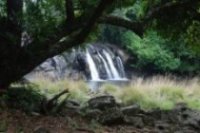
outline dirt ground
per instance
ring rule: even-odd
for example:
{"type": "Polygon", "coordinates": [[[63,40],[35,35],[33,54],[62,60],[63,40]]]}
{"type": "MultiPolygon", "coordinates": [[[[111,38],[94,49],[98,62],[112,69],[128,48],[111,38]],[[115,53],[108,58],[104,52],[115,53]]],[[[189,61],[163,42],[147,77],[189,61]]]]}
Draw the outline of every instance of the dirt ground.
{"type": "Polygon", "coordinates": [[[0,111],[0,132],[3,133],[153,133],[153,130],[149,128],[139,129],[134,127],[130,125],[123,125],[107,126],[103,126],[93,121],[84,120],[82,117],[78,116],[63,117],[57,116],[41,116],[36,114],[34,115],[28,115],[20,111],[14,110],[10,111],[0,111]]]}
{"type": "Polygon", "coordinates": [[[0,133],[200,133],[200,112],[188,109],[183,108],[183,109],[170,110],[168,111],[156,110],[148,112],[141,114],[135,114],[138,116],[128,117],[135,123],[131,124],[123,123],[111,125],[110,126],[102,125],[97,122],[93,120],[89,120],[84,117],[80,115],[74,114],[70,114],[63,116],[59,116],[41,115],[36,113],[29,115],[23,112],[18,110],[8,109],[0,109],[0,133]]]}

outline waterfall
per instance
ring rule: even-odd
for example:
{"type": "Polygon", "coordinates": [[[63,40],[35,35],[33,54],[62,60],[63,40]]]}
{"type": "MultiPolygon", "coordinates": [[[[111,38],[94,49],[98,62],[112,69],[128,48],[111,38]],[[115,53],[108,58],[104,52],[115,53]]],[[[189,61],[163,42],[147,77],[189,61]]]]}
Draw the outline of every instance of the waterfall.
{"type": "Polygon", "coordinates": [[[98,51],[98,55],[102,61],[106,71],[108,78],[108,79],[112,79],[112,74],[106,61],[98,51]]]}
{"type": "Polygon", "coordinates": [[[120,71],[122,72],[120,73],[122,78],[125,78],[126,77],[124,67],[121,59],[118,55],[116,58],[116,61],[120,71]]]}
{"type": "Polygon", "coordinates": [[[86,52],[86,56],[89,66],[91,77],[92,80],[99,80],[100,78],[99,79],[99,74],[94,61],[93,60],[88,50],[86,52]]]}
{"type": "Polygon", "coordinates": [[[115,66],[114,65],[113,61],[109,53],[104,50],[103,51],[104,56],[105,54],[106,60],[107,60],[110,67],[111,71],[113,75],[113,78],[116,79],[121,79],[121,78],[115,66]]]}

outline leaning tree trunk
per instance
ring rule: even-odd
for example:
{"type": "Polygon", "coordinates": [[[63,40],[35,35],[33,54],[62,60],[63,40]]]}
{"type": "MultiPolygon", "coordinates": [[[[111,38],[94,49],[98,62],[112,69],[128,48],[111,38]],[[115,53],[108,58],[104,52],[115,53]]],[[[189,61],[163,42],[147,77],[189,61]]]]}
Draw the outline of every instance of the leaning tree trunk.
{"type": "MultiPolygon", "coordinates": [[[[39,43],[34,41],[26,47],[21,47],[22,24],[21,19],[22,21],[22,10],[23,0],[7,0],[7,19],[0,19],[0,32],[1,30],[0,39],[0,62],[1,60],[0,67],[0,89],[5,89],[12,83],[20,79],[29,72],[46,59],[53,56],[65,51],[65,50],[81,44],[90,33],[95,23],[99,19],[103,12],[114,0],[103,0],[99,1],[99,4],[95,7],[93,13],[92,11],[90,19],[83,23],[77,20],[77,23],[82,27],[76,28],[72,28],[67,37],[65,37],[64,41],[60,41],[61,38],[67,34],[64,28],[61,28],[57,31],[55,31],[56,38],[52,37],[53,38],[47,38],[45,42],[39,43]]],[[[74,21],[73,11],[73,8],[69,8],[66,13],[68,17],[67,22],[71,22],[67,24],[70,24],[74,21]]],[[[72,5],[74,3],[70,3],[65,7],[72,5]]],[[[73,2],[70,0],[69,1],[73,2]]]]}

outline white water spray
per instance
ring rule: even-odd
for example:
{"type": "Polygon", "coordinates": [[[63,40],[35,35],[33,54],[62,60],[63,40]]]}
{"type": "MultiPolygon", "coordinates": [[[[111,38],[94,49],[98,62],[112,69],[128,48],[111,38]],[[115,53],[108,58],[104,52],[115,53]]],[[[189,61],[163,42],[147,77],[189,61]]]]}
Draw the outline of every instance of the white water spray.
{"type": "Polygon", "coordinates": [[[112,79],[113,77],[108,65],[106,61],[98,51],[98,55],[103,62],[106,72],[108,76],[108,79],[112,79]]]}

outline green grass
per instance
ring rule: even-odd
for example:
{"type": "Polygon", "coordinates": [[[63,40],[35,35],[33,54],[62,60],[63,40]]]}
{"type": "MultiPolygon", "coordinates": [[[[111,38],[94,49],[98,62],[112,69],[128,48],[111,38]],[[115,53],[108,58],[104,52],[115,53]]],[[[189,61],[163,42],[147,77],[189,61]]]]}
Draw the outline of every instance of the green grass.
{"type": "Polygon", "coordinates": [[[124,105],[129,105],[137,103],[144,109],[151,109],[155,108],[166,109],[170,109],[174,107],[178,103],[186,103],[190,107],[194,109],[200,109],[200,82],[199,78],[187,79],[179,81],[174,78],[167,76],[155,76],[147,79],[139,78],[132,81],[129,85],[122,87],[117,86],[109,84],[105,84],[100,88],[100,92],[96,93],[92,93],[88,88],[87,84],[83,81],[74,81],[67,79],[62,80],[54,82],[48,79],[41,77],[36,78],[33,82],[34,84],[33,88],[40,92],[39,93],[44,95],[48,98],[50,98],[64,89],[68,89],[70,93],[62,97],[65,98],[66,96],[70,99],[76,100],[82,104],[86,103],[86,101],[92,97],[105,94],[110,94],[114,96],[118,102],[124,105]]]}

